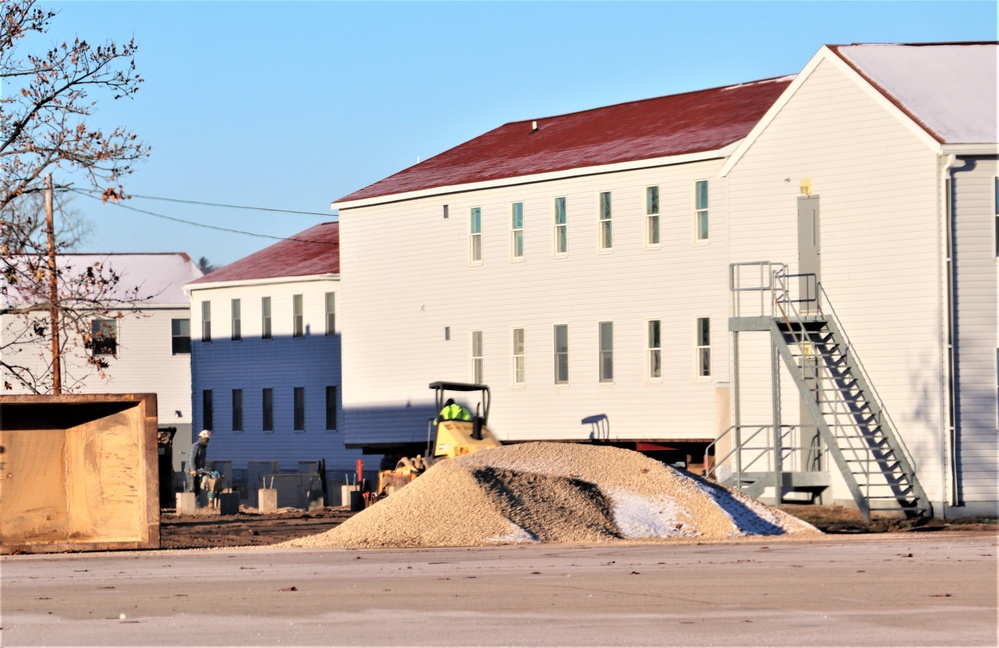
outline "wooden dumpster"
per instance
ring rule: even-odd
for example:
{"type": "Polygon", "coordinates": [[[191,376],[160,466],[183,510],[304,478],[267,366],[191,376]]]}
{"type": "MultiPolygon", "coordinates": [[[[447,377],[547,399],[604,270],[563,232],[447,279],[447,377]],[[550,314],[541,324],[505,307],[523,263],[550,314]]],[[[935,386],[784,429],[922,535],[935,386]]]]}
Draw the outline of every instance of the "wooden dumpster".
{"type": "Polygon", "coordinates": [[[156,394],[103,394],[54,396],[21,395],[0,397],[0,553],[34,553],[159,548],[159,519],[156,394]]]}

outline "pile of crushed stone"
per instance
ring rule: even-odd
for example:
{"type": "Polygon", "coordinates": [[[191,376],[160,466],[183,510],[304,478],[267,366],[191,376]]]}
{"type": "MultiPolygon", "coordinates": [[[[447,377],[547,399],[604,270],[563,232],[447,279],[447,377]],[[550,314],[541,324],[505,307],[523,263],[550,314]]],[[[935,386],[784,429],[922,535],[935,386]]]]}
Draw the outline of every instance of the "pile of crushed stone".
{"type": "Polygon", "coordinates": [[[561,543],[603,542],[624,539],[682,539],[721,540],[744,536],[819,535],[819,531],[808,523],[726,487],[701,479],[633,451],[601,446],[561,443],[526,443],[487,450],[435,463],[427,472],[402,489],[327,532],[286,542],[279,546],[318,548],[363,548],[473,546],[526,542],[561,543]]]}

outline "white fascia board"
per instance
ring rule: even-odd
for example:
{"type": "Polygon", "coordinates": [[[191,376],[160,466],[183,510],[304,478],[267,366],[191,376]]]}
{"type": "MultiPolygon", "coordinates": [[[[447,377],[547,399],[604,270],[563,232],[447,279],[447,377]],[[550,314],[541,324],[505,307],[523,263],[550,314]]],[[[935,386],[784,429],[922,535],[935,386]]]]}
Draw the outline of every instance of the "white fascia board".
{"type": "Polygon", "coordinates": [[[435,196],[469,192],[486,189],[524,185],[563,179],[666,166],[671,166],[715,159],[722,159],[733,153],[739,141],[720,149],[673,156],[646,159],[613,164],[576,168],[546,173],[519,176],[475,183],[448,185],[426,189],[338,203],[334,202],[329,206],[333,210],[366,207],[435,196]]]}
{"type": "Polygon", "coordinates": [[[999,144],[945,144],[940,147],[940,153],[944,155],[971,156],[994,156],[999,155],[999,144]]]}
{"type": "Polygon", "coordinates": [[[833,65],[873,100],[902,123],[920,139],[932,152],[940,153],[941,145],[929,132],[893,103],[880,91],[870,83],[845,61],[824,45],[808,63],[752,130],[739,147],[727,160],[719,174],[725,178],[801,87],[822,62],[826,61],[833,65]]]}
{"type": "Polygon", "coordinates": [[[190,295],[197,291],[224,288],[244,287],[314,282],[339,281],[341,275],[332,273],[318,275],[308,275],[292,277],[282,277],[211,282],[184,285],[185,294],[190,295]]]}

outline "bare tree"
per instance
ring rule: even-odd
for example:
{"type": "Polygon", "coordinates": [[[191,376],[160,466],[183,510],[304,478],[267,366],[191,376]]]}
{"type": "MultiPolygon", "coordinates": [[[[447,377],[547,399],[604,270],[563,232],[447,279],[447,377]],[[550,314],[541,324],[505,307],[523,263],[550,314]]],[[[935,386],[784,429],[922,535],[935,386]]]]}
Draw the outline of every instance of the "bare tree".
{"type": "MultiPolygon", "coordinates": [[[[58,359],[74,347],[89,349],[102,342],[91,321],[118,319],[143,299],[138,290],[120,287],[121,276],[100,261],[77,267],[68,262],[50,263],[55,254],[71,246],[65,228],[58,239],[38,229],[37,201],[46,190],[45,178],[55,170],[85,181],[102,192],[105,201],[125,198],[120,178],[132,171],[132,164],[148,155],[148,148],[131,132],[119,126],[107,131],[90,123],[99,105],[93,94],[117,99],[134,95],[143,81],[134,67],[135,42],[120,45],[110,41],[95,46],[81,39],[54,44],[40,52],[22,52],[27,37],[44,35],[56,14],[36,7],[34,0],[5,0],[0,6],[0,236],[0,370],[7,390],[16,384],[33,392],[59,391],[58,359]],[[40,365],[17,360],[40,348],[45,351],[49,340],[53,356],[40,365]],[[51,312],[55,327],[43,316],[51,312]]],[[[86,367],[102,375],[108,364],[106,356],[86,352],[86,367]]]]}

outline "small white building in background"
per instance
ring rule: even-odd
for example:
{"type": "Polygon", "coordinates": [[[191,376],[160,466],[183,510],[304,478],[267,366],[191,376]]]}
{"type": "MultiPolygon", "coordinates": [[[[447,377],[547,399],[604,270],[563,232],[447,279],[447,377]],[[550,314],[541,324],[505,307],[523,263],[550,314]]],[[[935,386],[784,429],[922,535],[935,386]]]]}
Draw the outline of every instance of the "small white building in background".
{"type": "Polygon", "coordinates": [[[325,460],[328,473],[354,472],[359,451],[345,449],[341,406],[339,224],[324,222],[200,278],[187,286],[192,312],[192,404],[196,429],[210,429],[213,433],[209,448],[208,461],[231,461],[234,472],[246,470],[250,462],[278,462],[280,470],[297,471],[300,463],[325,460]]]}
{"type": "MultiPolygon", "coordinates": [[[[999,434],[997,430],[996,133],[996,44],[824,46],[799,75],[509,123],[336,201],[342,230],[346,443],[370,452],[423,447],[433,408],[429,382],[486,382],[493,390],[490,430],[504,443],[540,440],[607,442],[658,453],[669,460],[699,452],[739,424],[792,425],[800,442],[813,420],[766,334],[732,333],[740,318],[731,289],[732,264],[767,261],[819,279],[824,307],[835,310],[880,402],[915,473],[936,516],[996,515],[999,504],[999,434]]],[[[851,501],[851,490],[820,445],[815,464],[830,475],[824,501],[851,501]]]]}
{"type": "MultiPolygon", "coordinates": [[[[176,428],[174,469],[180,470],[179,457],[186,440],[191,438],[191,358],[189,301],[183,290],[184,285],[202,276],[202,272],[186,253],[142,253],[138,254],[66,254],[57,256],[57,263],[69,274],[78,273],[97,263],[120,276],[114,296],[124,300],[128,291],[137,287],[140,299],[133,310],[121,311],[121,317],[93,318],[91,324],[105,336],[103,342],[90,351],[76,344],[73,355],[63,356],[63,392],[68,393],[95,394],[114,393],[153,393],[157,394],[158,426],[176,428]],[[107,360],[106,379],[101,379],[87,363],[83,353],[97,353],[107,360]]],[[[48,344],[20,352],[14,360],[41,368],[49,365],[48,344]]],[[[12,316],[7,315],[2,323],[3,335],[9,335],[12,316]]],[[[30,393],[26,389],[15,384],[8,393],[30,393]]]]}

